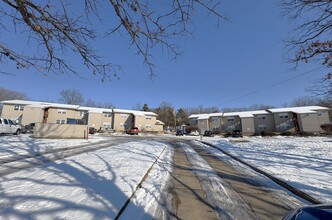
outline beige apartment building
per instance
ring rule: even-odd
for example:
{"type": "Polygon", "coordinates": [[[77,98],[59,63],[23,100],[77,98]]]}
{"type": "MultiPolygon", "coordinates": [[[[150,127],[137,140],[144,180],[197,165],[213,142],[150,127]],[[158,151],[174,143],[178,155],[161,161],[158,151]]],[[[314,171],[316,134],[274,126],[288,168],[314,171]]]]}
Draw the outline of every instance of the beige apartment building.
{"type": "Polygon", "coordinates": [[[158,115],[152,112],[136,111],[120,109],[110,109],[86,107],[77,105],[72,105],[53,103],[31,101],[17,100],[2,101],[3,108],[2,109],[1,117],[12,119],[23,125],[39,122],[41,123],[60,124],[82,124],[87,125],[90,127],[95,127],[97,130],[102,129],[110,129],[116,132],[123,132],[133,127],[138,127],[139,131],[154,132],[163,132],[163,127],[164,123],[156,119],[158,115]]]}
{"type": "Polygon", "coordinates": [[[330,123],[329,114],[328,115],[329,108],[318,106],[308,106],[304,107],[279,108],[255,111],[235,112],[204,114],[197,114],[189,116],[190,125],[194,125],[198,127],[199,130],[204,131],[208,130],[214,132],[223,132],[221,133],[231,132],[235,130],[240,130],[243,134],[248,135],[259,134],[263,131],[268,132],[308,132],[317,133],[324,132],[320,126],[326,123],[330,123]]]}

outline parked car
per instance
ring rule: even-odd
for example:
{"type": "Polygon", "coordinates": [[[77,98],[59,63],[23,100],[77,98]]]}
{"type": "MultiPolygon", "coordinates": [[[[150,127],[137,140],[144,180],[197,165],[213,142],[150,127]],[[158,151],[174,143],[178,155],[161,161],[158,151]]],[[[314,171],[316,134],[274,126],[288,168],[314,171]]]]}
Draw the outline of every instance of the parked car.
{"type": "Polygon", "coordinates": [[[190,132],[190,136],[199,136],[199,132],[196,130],[194,130],[190,132]]]}
{"type": "Polygon", "coordinates": [[[7,134],[13,134],[17,135],[21,133],[21,129],[22,129],[20,125],[16,124],[11,120],[10,119],[0,118],[0,133],[7,134]]]}
{"type": "Polygon", "coordinates": [[[89,127],[89,134],[95,134],[97,131],[97,129],[93,127],[89,127]]]}
{"type": "Polygon", "coordinates": [[[203,135],[203,136],[210,137],[212,136],[212,132],[208,130],[206,130],[203,135]]]}
{"type": "Polygon", "coordinates": [[[129,130],[127,133],[131,135],[138,135],[139,131],[137,127],[133,127],[130,129],[129,130]]]}
{"type": "Polygon", "coordinates": [[[320,205],[314,205],[301,207],[291,211],[282,219],[284,220],[313,220],[328,219],[332,219],[332,204],[324,204],[320,205]]]}
{"type": "Polygon", "coordinates": [[[180,129],[176,131],[176,136],[183,136],[184,134],[183,130],[180,129]]]}
{"type": "Polygon", "coordinates": [[[233,137],[243,137],[241,130],[234,130],[231,135],[233,137]]]}
{"type": "Polygon", "coordinates": [[[22,126],[22,133],[33,133],[34,131],[35,123],[29,123],[29,124],[24,126],[23,128],[22,126]]]}

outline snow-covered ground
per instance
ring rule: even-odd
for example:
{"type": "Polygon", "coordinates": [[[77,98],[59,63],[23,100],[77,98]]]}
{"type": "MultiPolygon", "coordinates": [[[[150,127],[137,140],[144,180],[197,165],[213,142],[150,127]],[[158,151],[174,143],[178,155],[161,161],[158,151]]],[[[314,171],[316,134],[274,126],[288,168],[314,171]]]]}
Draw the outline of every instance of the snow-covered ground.
{"type": "Polygon", "coordinates": [[[215,138],[204,138],[204,141],[211,143],[239,158],[285,181],[289,184],[305,192],[322,202],[328,203],[332,203],[332,139],[323,137],[254,137],[239,139],[215,138]],[[231,142],[231,140],[248,141],[246,142],[231,142]]]}
{"type": "MultiPolygon", "coordinates": [[[[114,219],[117,214],[128,198],[132,197],[131,201],[122,216],[125,219],[144,218],[154,216],[160,216],[158,204],[162,205],[161,193],[164,187],[165,180],[171,169],[170,165],[172,150],[169,146],[158,142],[141,140],[113,146],[104,149],[69,157],[65,159],[24,170],[0,177],[0,219],[114,219]],[[133,193],[143,178],[147,178],[137,191],[133,193]],[[150,174],[146,177],[144,176],[150,169],[150,174]]],[[[18,136],[0,136],[0,156],[12,154],[25,154],[33,152],[84,144],[106,140],[110,137],[95,137],[89,140],[63,140],[33,139],[26,135],[18,136]]]]}
{"type": "MultiPolygon", "coordinates": [[[[127,200],[131,198],[127,208],[120,218],[125,219],[159,219],[163,217],[162,208],[167,202],[163,196],[166,180],[171,170],[172,148],[165,144],[150,140],[138,139],[128,143],[117,144],[110,147],[62,159],[0,177],[0,219],[113,219],[127,200]],[[149,176],[144,176],[149,169],[149,176]],[[144,179],[143,185],[138,184],[144,179]]],[[[254,165],[266,171],[311,195],[322,202],[332,202],[332,140],[327,138],[318,138],[278,137],[264,138],[258,137],[238,139],[249,142],[230,142],[230,139],[204,137],[205,140],[254,165]]],[[[0,160],[11,156],[33,154],[56,149],[90,144],[95,145],[108,142],[116,143],[116,138],[99,135],[91,136],[90,140],[71,140],[35,139],[25,135],[15,136],[0,136],[0,160]]],[[[202,186],[208,194],[218,193],[223,186],[218,176],[201,173],[199,177],[202,182],[210,182],[217,191],[209,191],[208,185],[202,186]]],[[[207,170],[208,174],[213,172],[210,167],[204,164],[190,147],[184,147],[194,168],[207,170]]]]}

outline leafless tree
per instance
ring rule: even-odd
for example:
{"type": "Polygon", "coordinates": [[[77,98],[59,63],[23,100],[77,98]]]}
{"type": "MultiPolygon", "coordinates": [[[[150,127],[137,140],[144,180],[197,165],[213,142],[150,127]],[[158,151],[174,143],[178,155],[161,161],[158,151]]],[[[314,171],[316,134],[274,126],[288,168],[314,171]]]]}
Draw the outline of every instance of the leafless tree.
{"type": "Polygon", "coordinates": [[[2,0],[0,7],[0,26],[2,33],[14,33],[21,36],[30,44],[38,46],[32,50],[23,52],[17,49],[10,43],[0,39],[0,64],[11,62],[15,64],[17,68],[33,68],[42,74],[53,73],[57,74],[72,73],[80,76],[76,68],[72,66],[64,54],[69,54],[74,59],[79,58],[86,67],[95,75],[99,75],[103,81],[116,77],[120,67],[104,59],[92,48],[92,42],[101,37],[110,37],[116,32],[125,32],[130,43],[142,57],[150,72],[151,77],[154,73],[154,65],[152,61],[152,52],[154,48],[167,50],[172,56],[177,57],[181,52],[176,43],[177,38],[191,33],[191,20],[194,12],[200,9],[214,16],[219,20],[224,18],[217,8],[219,0],[180,0],[159,1],[137,0],[118,0],[100,1],[90,0],[78,1],[60,0],[56,1],[10,0],[2,0]],[[98,29],[100,25],[103,29],[98,29]]]}
{"type": "Polygon", "coordinates": [[[322,99],[318,97],[310,96],[301,96],[303,97],[299,97],[291,101],[290,106],[300,107],[301,106],[313,106],[320,105],[320,104],[322,101],[322,99]]]}
{"type": "Polygon", "coordinates": [[[196,107],[187,107],[183,108],[183,109],[187,115],[198,114],[213,113],[220,112],[219,108],[215,106],[209,107],[205,107],[201,105],[200,105],[196,107]]]}
{"type": "Polygon", "coordinates": [[[79,105],[83,103],[84,101],[83,95],[82,94],[79,90],[73,89],[65,89],[60,92],[60,97],[59,101],[66,104],[79,105]]]}
{"type": "MultiPolygon", "coordinates": [[[[0,88],[0,102],[2,101],[11,100],[26,100],[27,98],[26,94],[19,92],[11,90],[1,87],[0,88]]],[[[2,108],[2,103],[0,103],[0,114],[1,114],[2,108]]]]}
{"type": "Polygon", "coordinates": [[[141,111],[143,107],[144,106],[140,103],[136,103],[132,108],[132,110],[134,110],[141,111]]]}
{"type": "Polygon", "coordinates": [[[85,106],[90,107],[98,107],[98,104],[92,99],[87,99],[84,103],[85,106]]]}
{"type": "Polygon", "coordinates": [[[105,102],[101,104],[100,107],[102,108],[111,109],[115,108],[115,105],[113,103],[109,102],[105,102]]]}
{"type": "MultiPolygon", "coordinates": [[[[281,4],[286,14],[292,19],[293,19],[301,24],[295,28],[293,36],[290,40],[286,40],[291,49],[295,54],[290,60],[297,64],[300,62],[319,62],[327,68],[332,68],[332,42],[331,38],[332,28],[332,0],[314,0],[310,1],[306,0],[283,0],[281,4]]],[[[321,82],[323,83],[327,81],[327,88],[331,91],[331,79],[332,75],[330,70],[321,82]]]]}
{"type": "Polygon", "coordinates": [[[26,94],[19,92],[11,90],[1,87],[0,88],[0,101],[11,100],[26,100],[27,98],[26,94]]]}

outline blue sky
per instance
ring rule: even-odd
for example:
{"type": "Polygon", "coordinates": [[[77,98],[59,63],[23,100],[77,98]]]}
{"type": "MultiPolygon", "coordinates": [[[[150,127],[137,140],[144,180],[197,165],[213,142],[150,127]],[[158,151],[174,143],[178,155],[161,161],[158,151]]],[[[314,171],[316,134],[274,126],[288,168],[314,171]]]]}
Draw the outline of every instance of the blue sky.
{"type": "MultiPolygon", "coordinates": [[[[247,107],[253,104],[264,104],[279,107],[295,98],[309,94],[305,90],[315,80],[323,76],[323,72],[315,71],[310,71],[318,68],[320,64],[301,64],[297,69],[293,69],[294,65],[287,62],[288,51],[282,40],[286,39],[294,26],[287,18],[283,17],[276,1],[256,0],[252,1],[242,0],[222,1],[221,10],[230,18],[230,22],[222,22],[217,29],[216,24],[216,19],[198,11],[193,19],[194,25],[194,35],[179,42],[184,54],[176,60],[171,60],[169,56],[160,52],[154,54],[156,76],[150,80],[148,69],[143,65],[141,57],[135,55],[135,50],[128,45],[123,36],[117,35],[108,41],[102,40],[95,42],[96,49],[111,62],[122,66],[123,72],[119,74],[120,80],[115,79],[110,83],[102,83],[98,77],[90,76],[73,58],[72,63],[82,73],[82,78],[71,75],[57,76],[44,76],[37,74],[32,70],[23,69],[19,70],[6,64],[0,64],[1,69],[14,74],[12,75],[1,75],[1,87],[25,93],[32,100],[41,100],[57,102],[60,97],[59,92],[64,89],[75,89],[80,90],[85,99],[92,99],[98,103],[111,102],[118,108],[131,109],[138,103],[146,103],[151,107],[158,107],[161,102],[165,101],[177,108],[184,107],[195,107],[201,105],[205,107],[216,106],[220,108],[229,107],[247,107]],[[259,92],[254,92],[288,79],[289,81],[259,92]]],[[[18,37],[9,39],[19,41],[21,46],[26,48],[26,42],[18,37]]]]}

